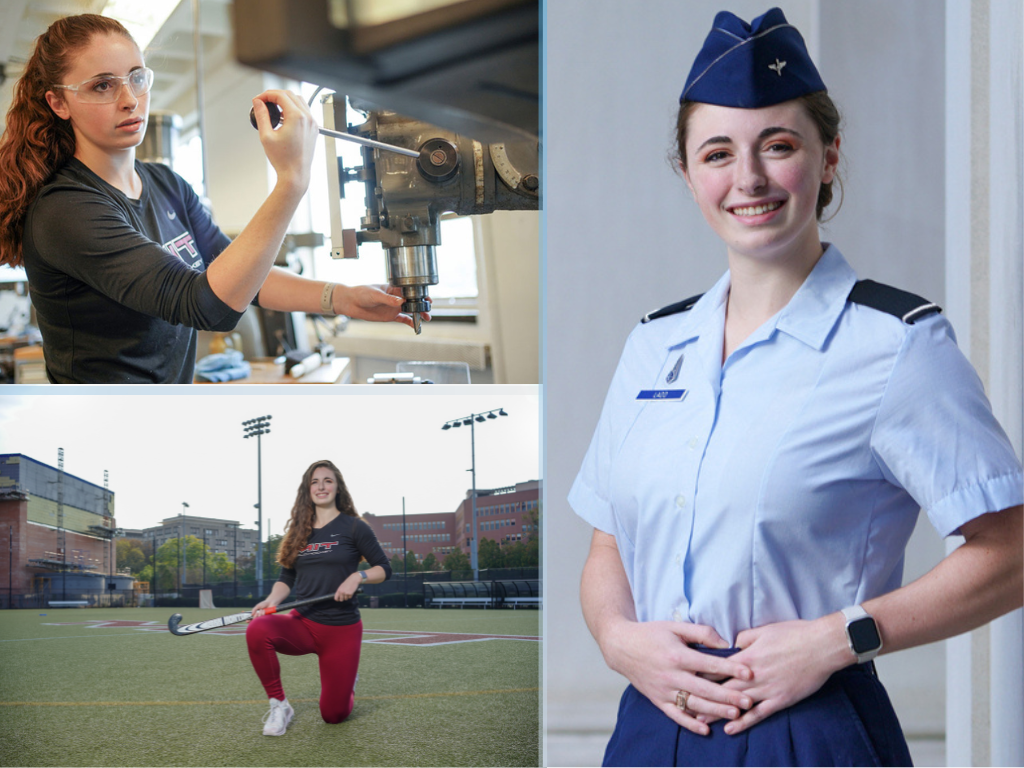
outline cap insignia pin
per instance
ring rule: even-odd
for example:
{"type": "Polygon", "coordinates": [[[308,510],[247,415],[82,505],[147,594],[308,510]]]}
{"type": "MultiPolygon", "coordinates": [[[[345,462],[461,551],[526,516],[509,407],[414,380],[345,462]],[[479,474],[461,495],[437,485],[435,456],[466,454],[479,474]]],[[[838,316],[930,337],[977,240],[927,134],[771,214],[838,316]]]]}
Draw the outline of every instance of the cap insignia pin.
{"type": "Polygon", "coordinates": [[[787,62],[785,61],[781,61],[777,58],[774,64],[768,65],[768,68],[774,71],[781,77],[782,75],[782,69],[786,66],[787,62]]]}

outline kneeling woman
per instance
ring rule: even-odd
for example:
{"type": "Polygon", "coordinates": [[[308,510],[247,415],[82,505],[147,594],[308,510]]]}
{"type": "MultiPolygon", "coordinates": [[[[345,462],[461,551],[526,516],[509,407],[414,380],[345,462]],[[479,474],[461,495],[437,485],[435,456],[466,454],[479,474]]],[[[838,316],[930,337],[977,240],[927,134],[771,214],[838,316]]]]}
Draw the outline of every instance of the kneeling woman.
{"type": "Polygon", "coordinates": [[[264,735],[283,736],[295,713],[283,691],[277,654],[318,656],[322,690],[319,702],[321,717],[328,723],[341,723],[352,712],[362,633],[362,625],[355,595],[361,583],[379,584],[391,577],[390,564],[370,527],[360,519],[338,468],[329,461],[318,461],[305,471],[278,556],[282,571],[268,598],[256,605],[246,635],[250,659],[270,700],[270,710],[265,718],[264,735]],[[264,609],[281,604],[289,594],[295,601],[330,593],[335,590],[334,602],[326,601],[301,607],[285,614],[264,615],[264,609]],[[360,572],[357,567],[363,558],[372,566],[360,572]]]}

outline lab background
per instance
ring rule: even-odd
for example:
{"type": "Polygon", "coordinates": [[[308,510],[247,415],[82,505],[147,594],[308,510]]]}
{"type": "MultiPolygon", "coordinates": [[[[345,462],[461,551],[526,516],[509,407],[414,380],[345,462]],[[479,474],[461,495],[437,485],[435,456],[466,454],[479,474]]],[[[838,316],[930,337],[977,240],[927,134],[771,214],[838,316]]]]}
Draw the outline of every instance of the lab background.
{"type": "MultiPolygon", "coordinates": [[[[318,144],[310,189],[292,222],[276,264],[313,278],[352,285],[388,283],[385,252],[394,259],[393,276],[418,296],[427,291],[433,301],[432,318],[419,335],[397,323],[374,323],[250,308],[232,334],[200,332],[198,356],[240,349],[252,372],[236,383],[353,383],[400,378],[438,383],[537,384],[539,354],[539,0],[416,0],[327,2],[294,0],[12,0],[0,4],[0,116],[6,116],[13,90],[38,37],[59,16],[101,12],[124,23],[142,47],[147,65],[155,71],[147,133],[136,158],[169,164],[207,200],[215,221],[230,237],[240,233],[273,188],[274,174],[249,119],[252,98],[269,88],[286,88],[303,94],[321,126],[346,131],[346,124],[363,126],[387,144],[416,148],[436,136],[451,162],[433,176],[417,170],[417,160],[324,136],[318,144]],[[292,349],[300,360],[320,353],[318,364],[301,376],[290,376],[276,359],[292,349]],[[390,219],[366,207],[377,191],[390,219]],[[357,100],[363,111],[346,108],[345,94],[357,100]],[[387,110],[411,118],[396,122],[387,110]]],[[[47,383],[22,271],[0,266],[0,383],[47,383]]]]}
{"type": "MultiPolygon", "coordinates": [[[[726,269],[724,247],[705,222],[668,158],[681,86],[718,10],[729,9],[748,21],[777,3],[744,0],[647,0],[640,4],[606,0],[558,0],[545,4],[545,139],[555,150],[546,155],[544,418],[545,422],[547,583],[545,706],[547,765],[599,765],[626,680],[607,669],[579,609],[578,586],[592,531],[565,502],[597,421],[608,385],[628,333],[646,312],[707,290],[726,269]]],[[[960,346],[977,368],[997,416],[1022,454],[1022,167],[1024,160],[1022,93],[1022,5],[1014,0],[782,0],[778,4],[803,36],[844,116],[842,209],[822,230],[823,241],[836,242],[861,277],[871,277],[939,302],[957,331],[960,346]]],[[[878,659],[878,665],[919,765],[1020,765],[1024,760],[1021,611],[964,636],[878,659]]],[[[922,575],[963,539],[941,540],[923,514],[907,551],[905,582],[922,575]]]]}

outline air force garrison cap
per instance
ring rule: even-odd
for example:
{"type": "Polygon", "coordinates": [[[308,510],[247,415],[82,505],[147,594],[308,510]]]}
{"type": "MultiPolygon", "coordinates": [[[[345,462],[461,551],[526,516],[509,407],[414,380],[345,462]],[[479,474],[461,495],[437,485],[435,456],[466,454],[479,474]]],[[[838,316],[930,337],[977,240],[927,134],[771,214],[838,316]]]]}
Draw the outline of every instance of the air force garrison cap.
{"type": "Polygon", "coordinates": [[[680,101],[693,101],[729,107],[748,108],[766,107],[826,89],[798,30],[788,23],[781,9],[773,8],[748,24],[732,13],[724,11],[717,14],[710,32],[690,71],[680,101]]]}

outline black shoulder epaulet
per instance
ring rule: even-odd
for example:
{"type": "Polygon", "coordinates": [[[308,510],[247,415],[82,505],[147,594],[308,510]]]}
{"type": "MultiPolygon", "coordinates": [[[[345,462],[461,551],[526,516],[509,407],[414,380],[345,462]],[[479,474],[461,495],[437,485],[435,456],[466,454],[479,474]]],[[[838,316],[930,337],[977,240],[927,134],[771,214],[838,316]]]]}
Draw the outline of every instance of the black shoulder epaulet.
{"type": "Polygon", "coordinates": [[[911,325],[925,316],[942,311],[938,305],[922,297],[893,287],[870,280],[861,280],[856,283],[848,296],[848,301],[870,307],[898,317],[905,323],[911,325]]]}
{"type": "Polygon", "coordinates": [[[672,304],[651,312],[644,316],[640,322],[647,323],[653,320],[686,311],[692,308],[703,295],[703,293],[672,304]]]}

